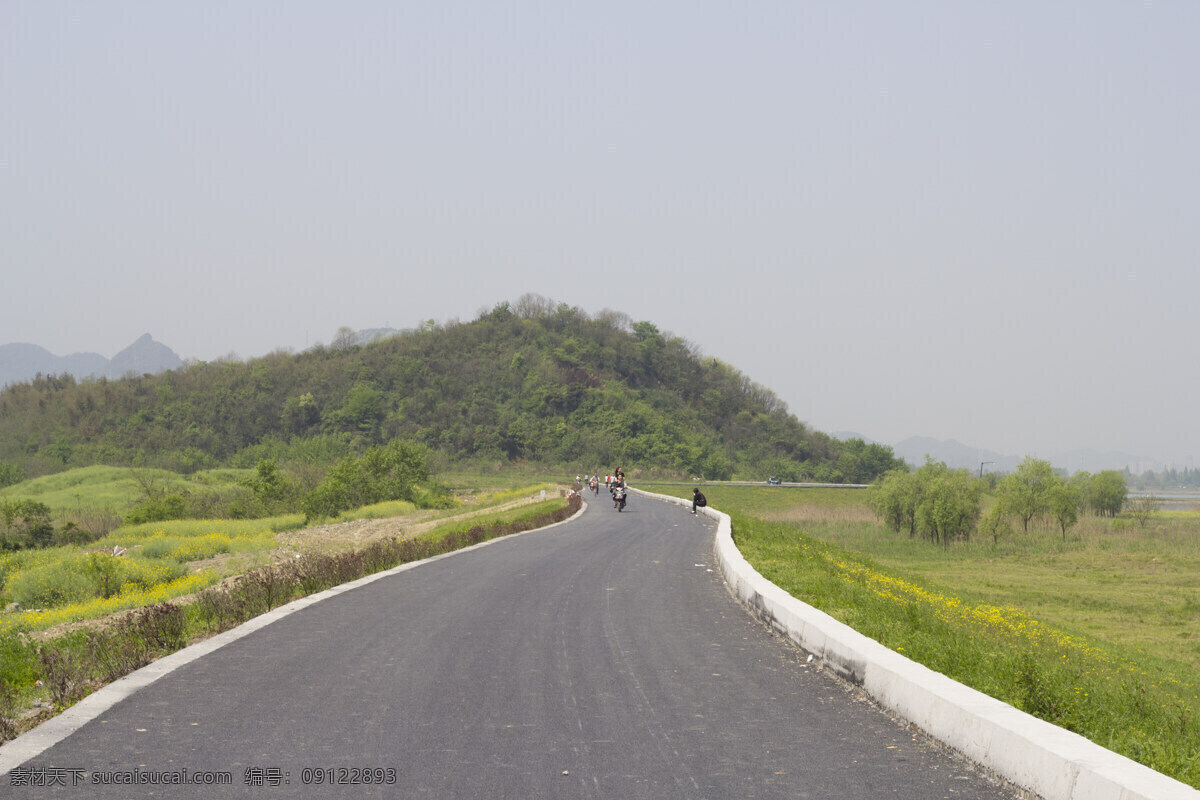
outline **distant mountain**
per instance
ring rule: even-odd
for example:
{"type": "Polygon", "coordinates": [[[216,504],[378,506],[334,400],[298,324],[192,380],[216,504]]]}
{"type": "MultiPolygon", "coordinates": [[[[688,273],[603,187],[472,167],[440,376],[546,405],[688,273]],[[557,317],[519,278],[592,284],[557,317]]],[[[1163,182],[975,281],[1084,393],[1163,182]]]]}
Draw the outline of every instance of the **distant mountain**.
{"type": "Polygon", "coordinates": [[[38,374],[49,375],[69,374],[78,379],[105,377],[115,379],[132,372],[136,374],[155,373],[175,369],[183,365],[182,359],[168,347],[156,341],[149,334],[145,334],[111,359],[93,352],[77,353],[66,356],[57,356],[40,346],[26,343],[0,344],[0,387],[31,380],[38,374]]]}
{"type": "Polygon", "coordinates": [[[140,374],[148,373],[153,374],[164,371],[176,369],[183,365],[182,359],[167,346],[156,341],[147,333],[138,338],[135,342],[116,354],[109,362],[105,375],[110,378],[118,378],[129,373],[140,374]]]}
{"type": "Polygon", "coordinates": [[[78,376],[101,374],[109,362],[107,358],[95,353],[78,353],[63,357],[57,356],[40,346],[26,343],[0,344],[0,386],[26,381],[38,374],[60,374],[65,372],[78,376]]]}
{"type": "Polygon", "coordinates": [[[964,468],[977,472],[984,463],[983,471],[996,472],[1012,472],[1024,457],[1007,455],[961,443],[955,440],[937,440],[930,437],[913,436],[892,446],[895,454],[913,466],[918,467],[924,463],[927,455],[938,461],[945,462],[951,469],[964,468]]]}

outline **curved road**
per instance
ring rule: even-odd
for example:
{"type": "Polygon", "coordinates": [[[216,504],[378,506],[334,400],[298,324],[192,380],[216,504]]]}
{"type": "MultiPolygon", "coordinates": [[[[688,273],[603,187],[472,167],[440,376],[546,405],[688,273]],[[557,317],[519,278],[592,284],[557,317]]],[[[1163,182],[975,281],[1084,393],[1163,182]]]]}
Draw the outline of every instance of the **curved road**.
{"type": "Polygon", "coordinates": [[[990,800],[1015,796],[901,727],[806,663],[804,654],[751,617],[728,594],[712,556],[715,522],[664,503],[632,496],[627,512],[617,514],[602,493],[576,522],[515,537],[416,567],[302,609],[182,667],[124,700],[0,781],[4,798],[50,797],[461,798],[870,798],[990,800]],[[185,771],[189,779],[208,771],[230,775],[228,786],[96,785],[111,770],[120,781],[185,771]],[[384,785],[314,783],[327,775],[348,781],[382,777],[384,785]],[[65,787],[25,786],[54,775],[65,787]]]}

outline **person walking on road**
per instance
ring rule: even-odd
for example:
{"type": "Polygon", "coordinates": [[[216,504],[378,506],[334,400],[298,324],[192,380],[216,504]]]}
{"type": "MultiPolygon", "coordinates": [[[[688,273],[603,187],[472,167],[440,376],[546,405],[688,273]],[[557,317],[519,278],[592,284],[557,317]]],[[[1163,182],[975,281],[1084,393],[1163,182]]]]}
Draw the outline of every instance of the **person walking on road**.
{"type": "Polygon", "coordinates": [[[697,488],[693,488],[693,502],[692,513],[696,514],[698,508],[707,507],[707,500],[704,494],[697,488]]]}

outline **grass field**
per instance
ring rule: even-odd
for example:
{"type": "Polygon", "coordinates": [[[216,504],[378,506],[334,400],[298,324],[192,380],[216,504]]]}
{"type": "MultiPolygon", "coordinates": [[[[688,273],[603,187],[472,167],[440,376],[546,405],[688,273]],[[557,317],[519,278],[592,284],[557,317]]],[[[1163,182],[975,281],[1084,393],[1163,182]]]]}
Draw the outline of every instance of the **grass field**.
{"type": "Polygon", "coordinates": [[[186,476],[164,470],[101,466],[100,465],[74,469],[26,481],[0,490],[0,498],[17,499],[31,499],[45,504],[58,514],[82,508],[104,508],[119,512],[129,508],[145,497],[144,484],[172,492],[186,491],[197,494],[216,492],[235,486],[242,480],[254,474],[253,470],[223,469],[202,471],[186,476]]]}
{"type": "MultiPolygon", "coordinates": [[[[706,486],[710,504],[732,515],[735,542],[753,566],[783,589],[918,662],[1196,787],[1200,782],[1200,514],[1164,513],[1143,530],[1128,519],[1085,518],[1063,538],[1059,529],[1041,525],[996,542],[985,540],[955,543],[948,550],[891,531],[874,519],[863,491],[706,486]]],[[[668,494],[690,497],[690,489],[674,488],[668,494]]]]}

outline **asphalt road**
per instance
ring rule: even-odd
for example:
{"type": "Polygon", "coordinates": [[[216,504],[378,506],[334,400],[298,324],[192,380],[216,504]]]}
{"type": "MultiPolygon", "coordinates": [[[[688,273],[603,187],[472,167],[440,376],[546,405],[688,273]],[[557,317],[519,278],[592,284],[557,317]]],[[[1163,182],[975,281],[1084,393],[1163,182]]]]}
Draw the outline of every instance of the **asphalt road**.
{"type": "Polygon", "coordinates": [[[602,494],[576,522],[522,535],[412,569],[313,605],[186,665],[122,701],[0,782],[4,798],[225,798],[696,798],[995,799],[1015,796],[894,722],[812,665],[792,644],[770,632],[733,601],[711,554],[715,523],[674,506],[634,496],[619,514],[602,494]],[[153,773],[182,777],[231,780],[228,785],[98,784],[103,780],[145,781],[153,773]],[[51,775],[65,786],[17,785],[45,781],[51,775]]]}

